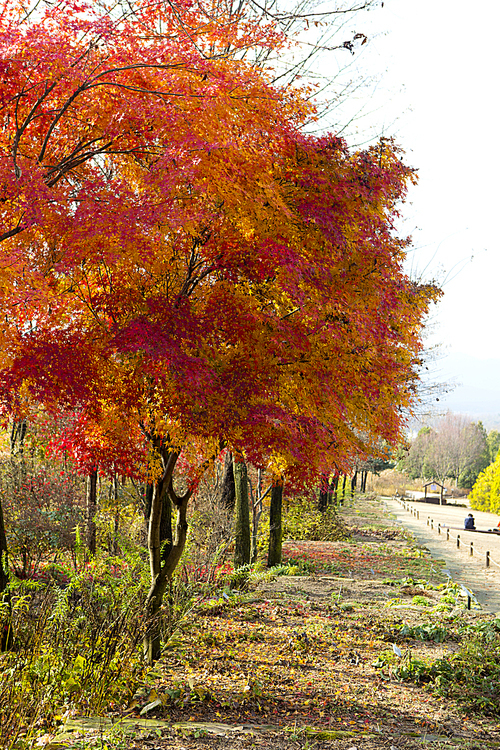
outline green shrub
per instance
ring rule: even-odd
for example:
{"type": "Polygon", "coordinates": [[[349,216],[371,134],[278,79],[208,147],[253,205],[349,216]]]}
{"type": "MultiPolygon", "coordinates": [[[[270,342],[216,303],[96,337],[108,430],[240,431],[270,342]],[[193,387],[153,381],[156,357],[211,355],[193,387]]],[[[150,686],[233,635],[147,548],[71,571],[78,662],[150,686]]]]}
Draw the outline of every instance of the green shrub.
{"type": "Polygon", "coordinates": [[[2,747],[30,747],[42,727],[53,730],[61,705],[81,712],[98,711],[114,703],[121,704],[131,696],[144,669],[141,657],[141,645],[144,634],[144,624],[138,602],[134,607],[130,602],[111,617],[107,611],[101,614],[90,596],[75,597],[77,589],[68,587],[68,593],[47,588],[43,597],[33,595],[29,597],[13,595],[13,650],[0,655],[0,719],[2,747]]]}
{"type": "Polygon", "coordinates": [[[328,507],[325,511],[319,511],[317,507],[317,500],[309,498],[296,498],[288,502],[284,512],[283,529],[283,538],[291,540],[326,541],[334,541],[345,540],[349,538],[349,532],[333,506],[328,507]]]}
{"type": "MultiPolygon", "coordinates": [[[[142,643],[148,624],[144,617],[143,608],[147,587],[148,571],[139,553],[125,558],[95,559],[75,572],[71,562],[48,567],[49,582],[17,579],[11,575],[10,592],[12,612],[0,612],[0,621],[10,615],[13,637],[12,651],[0,654],[0,746],[7,748],[30,748],[39,734],[53,731],[63,709],[85,714],[101,712],[125,704],[145,677],[142,643]]],[[[161,610],[161,629],[164,646],[175,633],[181,620],[192,605],[192,592],[180,581],[175,581],[161,610]]]]}

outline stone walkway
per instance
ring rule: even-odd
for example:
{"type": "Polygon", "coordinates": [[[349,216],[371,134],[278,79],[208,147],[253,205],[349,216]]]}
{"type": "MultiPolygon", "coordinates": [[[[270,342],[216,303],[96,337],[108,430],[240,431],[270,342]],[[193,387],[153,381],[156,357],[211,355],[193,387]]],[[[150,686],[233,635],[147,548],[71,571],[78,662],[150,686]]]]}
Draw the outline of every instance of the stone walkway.
{"type": "MultiPolygon", "coordinates": [[[[444,561],[453,580],[471,590],[484,611],[500,614],[500,535],[482,534],[463,530],[463,522],[470,509],[411,502],[405,504],[419,513],[419,520],[410,510],[406,510],[400,501],[385,499],[385,503],[388,511],[414,535],[419,544],[428,549],[433,557],[444,561]],[[447,542],[446,531],[439,534],[437,530],[438,524],[459,527],[458,529],[450,529],[450,540],[447,542]],[[490,566],[486,567],[486,551],[490,552],[490,566]],[[460,534],[460,548],[457,548],[456,536],[460,534]],[[470,542],[473,542],[473,556],[470,555],[470,542]],[[434,529],[430,526],[431,519],[434,529]]],[[[474,512],[477,528],[491,528],[497,525],[498,517],[489,513],[474,512]]]]}

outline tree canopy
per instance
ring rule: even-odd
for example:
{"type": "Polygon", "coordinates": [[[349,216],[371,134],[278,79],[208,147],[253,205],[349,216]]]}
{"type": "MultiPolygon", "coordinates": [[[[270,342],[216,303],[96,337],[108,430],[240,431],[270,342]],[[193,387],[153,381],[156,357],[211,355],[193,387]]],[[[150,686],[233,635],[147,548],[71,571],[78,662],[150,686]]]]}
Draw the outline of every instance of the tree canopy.
{"type": "Polygon", "coordinates": [[[500,514],[500,458],[498,455],[496,460],[480,473],[475,483],[469,496],[470,504],[473,509],[496,513],[500,514]]]}
{"type": "Polygon", "coordinates": [[[93,4],[82,9],[67,2],[19,25],[16,4],[4,15],[3,66],[5,80],[2,137],[3,306],[7,321],[3,340],[2,389],[10,413],[21,414],[26,396],[49,407],[72,407],[109,436],[118,422],[135,425],[126,432],[138,446],[142,436],[161,435],[198,465],[225,443],[245,452],[258,464],[274,455],[276,464],[301,473],[335,462],[344,466],[364,445],[358,434],[395,439],[400,425],[399,409],[409,403],[429,290],[410,282],[401,269],[406,243],[395,236],[391,223],[413,172],[403,165],[395,145],[385,140],[365,151],[351,154],[339,138],[304,136],[299,129],[311,106],[295,91],[280,89],[234,51],[250,45],[279,45],[279,34],[270,26],[202,23],[192,6],[175,6],[183,14],[185,33],[180,35],[177,13],[159,4],[137,4],[134,15],[117,20],[93,4]]]}
{"type": "MultiPolygon", "coordinates": [[[[238,457],[268,468],[282,482],[300,485],[317,476],[349,469],[357,457],[370,453],[381,439],[394,445],[415,392],[425,314],[438,289],[413,282],[402,269],[409,240],[398,237],[393,224],[414,174],[391,139],[352,153],[336,135],[307,136],[302,126],[314,112],[308,92],[274,82],[270,71],[246,58],[247,49],[279,50],[284,38],[277,24],[208,7],[190,3],[139,2],[127,8],[66,0],[25,13],[23,5],[7,0],[0,21],[0,61],[3,77],[0,138],[0,291],[4,321],[0,337],[0,395],[4,419],[22,420],[38,409],[64,427],[51,439],[56,448],[70,451],[95,484],[96,468],[140,476],[153,485],[148,538],[152,585],[147,599],[148,614],[154,616],[186,542],[186,504],[205,470],[227,446],[238,457]],[[170,519],[170,502],[177,508],[176,535],[163,545],[160,530],[163,516],[170,519]],[[181,471],[183,483],[174,483],[174,471],[181,471]]],[[[147,645],[150,661],[159,653],[159,634],[147,645]]]]}

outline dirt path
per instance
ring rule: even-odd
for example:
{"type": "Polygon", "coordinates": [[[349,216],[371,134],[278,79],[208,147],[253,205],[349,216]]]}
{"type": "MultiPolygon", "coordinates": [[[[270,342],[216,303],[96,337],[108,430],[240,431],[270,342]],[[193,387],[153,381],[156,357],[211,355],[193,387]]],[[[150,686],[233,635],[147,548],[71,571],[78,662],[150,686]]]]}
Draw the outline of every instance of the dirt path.
{"type": "MultiPolygon", "coordinates": [[[[48,747],[52,750],[82,747],[120,750],[313,750],[491,750],[500,748],[500,725],[497,718],[464,709],[463,694],[433,694],[426,682],[408,679],[400,671],[414,659],[421,664],[458,657],[464,628],[478,627],[492,618],[481,611],[464,611],[462,593],[451,584],[444,588],[441,567],[402,533],[394,514],[409,522],[411,515],[395,504],[389,508],[393,516],[386,516],[378,500],[361,497],[345,504],[342,514],[353,529],[352,537],[338,541],[284,541],[284,559],[295,572],[285,576],[259,570],[241,589],[227,589],[200,603],[195,615],[185,620],[165,646],[162,659],[156,664],[129,707],[116,708],[106,716],[95,719],[72,717],[48,747]],[[436,627],[443,637],[429,634],[436,627]]],[[[432,546],[433,537],[422,519],[413,532],[425,546],[432,546]]]]}
{"type": "MultiPolygon", "coordinates": [[[[435,559],[444,560],[453,580],[472,590],[483,610],[487,612],[500,613],[500,537],[467,531],[462,528],[464,519],[469,511],[465,508],[456,508],[448,506],[437,506],[420,503],[410,503],[409,508],[419,512],[419,520],[411,511],[405,509],[400,501],[386,499],[385,504],[387,510],[394,514],[397,520],[414,535],[419,544],[427,548],[435,559]],[[450,540],[447,541],[446,533],[438,533],[437,524],[460,527],[460,530],[450,529],[450,540]],[[486,551],[490,551],[491,567],[486,567],[486,551]],[[457,548],[455,539],[460,534],[461,547],[457,548]],[[473,556],[470,555],[470,542],[473,542],[473,556]],[[433,521],[433,530],[427,523],[433,521]]],[[[490,528],[495,526],[499,519],[493,514],[474,512],[477,528],[490,528]]]]}

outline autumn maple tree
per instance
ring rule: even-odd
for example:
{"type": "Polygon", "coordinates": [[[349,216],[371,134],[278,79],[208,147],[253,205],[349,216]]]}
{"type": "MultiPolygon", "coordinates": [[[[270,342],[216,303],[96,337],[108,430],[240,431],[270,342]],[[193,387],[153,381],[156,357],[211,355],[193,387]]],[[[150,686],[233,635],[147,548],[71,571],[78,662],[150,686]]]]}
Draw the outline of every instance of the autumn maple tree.
{"type": "MultiPolygon", "coordinates": [[[[340,138],[307,136],[300,130],[312,107],[298,89],[281,89],[237,51],[249,47],[278,48],[281,38],[274,27],[232,18],[212,23],[193,5],[137,4],[130,15],[117,16],[95,4],[63,3],[21,20],[23,7],[6,1],[2,18],[2,118],[0,167],[3,330],[0,383],[5,416],[23,417],[31,404],[71,412],[82,429],[73,431],[75,446],[86,445],[110,462],[124,455],[144,456],[144,475],[153,485],[148,541],[152,582],[146,608],[154,616],[186,542],[186,507],[203,471],[228,446],[240,461],[270,466],[276,487],[347,467],[381,437],[394,443],[401,427],[401,410],[411,402],[424,315],[437,290],[413,283],[402,271],[407,241],[397,238],[392,222],[413,174],[387,139],[364,151],[351,153],[340,138]],[[173,503],[177,516],[175,538],[161,539],[161,518],[173,503]]],[[[158,633],[148,643],[150,661],[159,655],[158,633]]]]}

